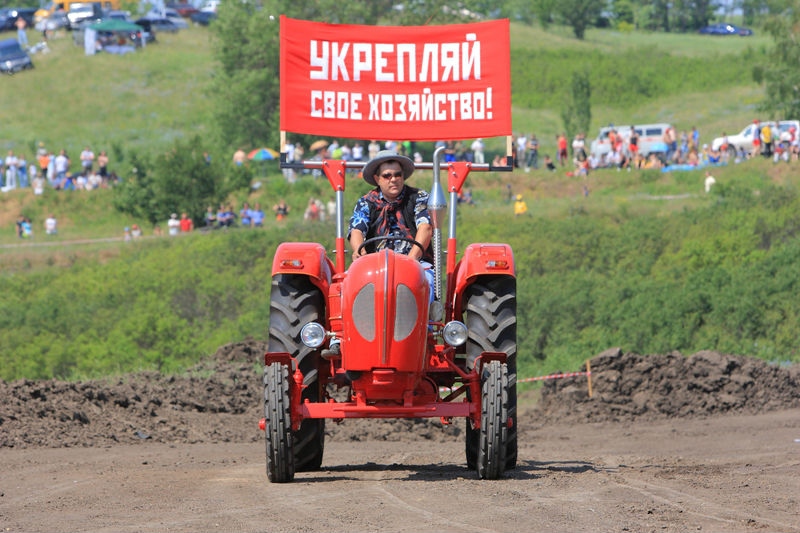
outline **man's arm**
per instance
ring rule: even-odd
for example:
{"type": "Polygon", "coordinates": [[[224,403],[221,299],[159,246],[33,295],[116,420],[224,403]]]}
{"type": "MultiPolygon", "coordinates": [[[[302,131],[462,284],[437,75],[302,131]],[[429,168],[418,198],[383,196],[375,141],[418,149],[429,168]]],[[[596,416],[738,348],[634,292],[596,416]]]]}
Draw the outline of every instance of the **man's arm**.
{"type": "MultiPolygon", "coordinates": [[[[361,230],[356,229],[352,229],[350,233],[349,240],[352,251],[352,259],[355,260],[359,257],[358,250],[361,245],[365,239],[364,235],[361,230]]],[[[366,255],[366,250],[362,250],[362,255],[366,255]]]]}
{"type": "Polygon", "coordinates": [[[422,224],[417,227],[417,232],[414,239],[422,245],[424,249],[420,249],[418,246],[414,245],[409,252],[409,257],[417,260],[421,259],[425,250],[429,247],[432,236],[432,224],[422,224]]]}

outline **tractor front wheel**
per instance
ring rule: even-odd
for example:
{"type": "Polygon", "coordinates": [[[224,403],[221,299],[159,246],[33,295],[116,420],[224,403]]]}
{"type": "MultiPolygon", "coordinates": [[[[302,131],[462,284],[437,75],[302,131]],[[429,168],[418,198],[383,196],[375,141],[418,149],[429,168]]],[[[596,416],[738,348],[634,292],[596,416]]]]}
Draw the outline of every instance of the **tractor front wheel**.
{"type": "Polygon", "coordinates": [[[289,368],[281,363],[274,363],[265,367],[264,377],[265,395],[265,421],[267,468],[268,477],[271,482],[278,483],[287,483],[293,480],[295,472],[290,398],[289,368]]]}
{"type": "Polygon", "coordinates": [[[505,471],[508,435],[509,409],[509,389],[507,365],[496,361],[491,361],[483,367],[481,381],[482,388],[481,409],[481,424],[478,436],[477,472],[480,479],[499,479],[505,471]]]}

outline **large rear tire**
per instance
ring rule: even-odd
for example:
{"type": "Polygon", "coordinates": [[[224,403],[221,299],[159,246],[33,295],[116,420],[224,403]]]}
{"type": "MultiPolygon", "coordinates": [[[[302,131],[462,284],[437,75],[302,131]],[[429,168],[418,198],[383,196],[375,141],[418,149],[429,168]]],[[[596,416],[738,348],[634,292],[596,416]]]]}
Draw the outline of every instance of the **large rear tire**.
{"type": "Polygon", "coordinates": [[[264,377],[265,393],[265,421],[267,468],[268,479],[274,483],[287,483],[293,480],[295,472],[291,418],[289,368],[281,363],[274,363],[265,367],[264,377]]]}
{"type": "MultiPolygon", "coordinates": [[[[302,396],[302,401],[319,402],[323,395],[319,374],[321,359],[319,349],[310,349],[301,342],[300,333],[303,326],[308,323],[314,321],[325,324],[324,298],[321,292],[306,276],[281,274],[273,277],[271,290],[269,334],[269,342],[268,351],[273,352],[288,352],[297,360],[299,368],[304,377],[302,396]]],[[[320,469],[323,457],[325,433],[325,419],[304,419],[298,431],[292,432],[292,437],[295,471],[300,472],[320,469]]],[[[267,378],[265,372],[265,409],[270,409],[267,393],[267,378]]]]}
{"type": "Polygon", "coordinates": [[[502,476],[506,468],[506,460],[508,433],[508,412],[509,394],[507,365],[495,360],[488,363],[482,368],[481,385],[482,394],[481,401],[481,426],[479,432],[479,441],[477,461],[477,472],[480,479],[497,479],[502,476]]]}
{"type": "MultiPolygon", "coordinates": [[[[506,360],[508,389],[508,417],[511,422],[506,441],[505,470],[515,469],[517,461],[517,398],[516,387],[517,375],[516,356],[517,352],[516,329],[516,279],[506,276],[480,278],[466,290],[464,316],[468,331],[466,351],[468,369],[472,370],[478,357],[484,352],[504,352],[508,355],[506,360]]],[[[477,469],[480,441],[479,430],[473,428],[468,419],[465,434],[465,446],[467,466],[471,469],[477,469]]]]}

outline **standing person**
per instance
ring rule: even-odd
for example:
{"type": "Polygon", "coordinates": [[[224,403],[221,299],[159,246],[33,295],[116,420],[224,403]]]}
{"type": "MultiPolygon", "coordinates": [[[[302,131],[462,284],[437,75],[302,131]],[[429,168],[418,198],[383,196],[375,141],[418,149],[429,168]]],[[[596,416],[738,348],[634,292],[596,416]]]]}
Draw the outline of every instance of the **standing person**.
{"type": "Polygon", "coordinates": [[[529,172],[531,168],[538,169],[538,159],[539,143],[537,138],[535,134],[531,134],[528,143],[527,158],[525,171],[529,172]]]}
{"type": "Polygon", "coordinates": [[[28,184],[27,161],[24,154],[20,154],[17,159],[17,171],[18,179],[17,183],[18,187],[23,188],[27,188],[28,184]]]}
{"type": "Polygon", "coordinates": [[[5,181],[4,190],[11,190],[16,188],[17,168],[18,160],[13,150],[9,150],[4,162],[5,166],[5,181]]]}
{"type": "Polygon", "coordinates": [[[180,219],[179,224],[180,231],[183,233],[187,233],[193,231],[194,228],[192,219],[188,217],[187,213],[183,212],[180,219]]]}
{"type": "Polygon", "coordinates": [[[27,23],[24,18],[19,14],[15,24],[17,29],[18,39],[19,44],[23,49],[27,48],[29,44],[26,31],[27,23]]]}
{"type": "Polygon", "coordinates": [[[108,179],[108,175],[107,170],[109,159],[105,150],[100,152],[97,158],[98,168],[98,173],[102,179],[103,184],[107,186],[108,179]]]}
{"type": "Polygon", "coordinates": [[[170,218],[167,223],[169,236],[177,236],[180,232],[180,222],[176,213],[172,213],[170,218]]]}
{"type": "Polygon", "coordinates": [[[63,187],[66,180],[70,162],[65,150],[61,149],[58,156],[56,156],[54,161],[55,181],[59,187],[63,187]]]}
{"type": "Polygon", "coordinates": [[[515,161],[515,167],[519,168],[526,160],[527,138],[524,134],[520,134],[516,139],[517,157],[515,161]]]}
{"type": "Polygon", "coordinates": [[[474,140],[471,146],[471,149],[473,153],[473,162],[477,164],[484,164],[485,160],[484,155],[484,144],[483,139],[479,138],[474,140]]]}
{"type": "Polygon", "coordinates": [[[568,142],[567,139],[566,134],[562,132],[557,138],[557,159],[562,167],[565,165],[568,155],[567,146],[568,142]]]}
{"type": "MultiPolygon", "coordinates": [[[[635,160],[638,154],[638,145],[639,137],[634,127],[631,127],[630,134],[628,142],[629,144],[628,148],[630,153],[629,161],[635,160]]],[[[631,166],[628,166],[629,171],[631,166]]]]}
{"type": "Polygon", "coordinates": [[[754,121],[752,142],[753,146],[752,152],[749,156],[754,157],[761,153],[761,129],[759,121],[756,119],[754,121]]]}
{"type": "Polygon", "coordinates": [[[240,148],[234,152],[232,159],[233,163],[237,166],[242,166],[246,159],[246,155],[243,149],[240,148]]]}
{"type": "Polygon", "coordinates": [[[95,158],[95,155],[88,145],[86,146],[80,155],[80,160],[83,171],[87,174],[92,170],[95,158]]]}

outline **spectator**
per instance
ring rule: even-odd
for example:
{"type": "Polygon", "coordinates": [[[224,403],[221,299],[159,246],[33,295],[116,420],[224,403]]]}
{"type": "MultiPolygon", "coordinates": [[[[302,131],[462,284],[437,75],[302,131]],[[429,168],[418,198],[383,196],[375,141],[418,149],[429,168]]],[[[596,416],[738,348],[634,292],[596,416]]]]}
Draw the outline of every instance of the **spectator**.
{"type": "Polygon", "coordinates": [[[281,221],[285,219],[288,215],[290,211],[290,207],[286,203],[284,199],[281,199],[274,207],[273,205],[273,210],[276,215],[276,220],[281,221]]]}
{"type": "Polygon", "coordinates": [[[167,223],[169,236],[177,236],[180,231],[180,222],[176,213],[172,213],[170,218],[167,223]]]}
{"type": "Polygon", "coordinates": [[[310,198],[306,209],[304,213],[304,220],[308,220],[317,221],[320,219],[320,211],[317,203],[314,198],[310,198]]]}
{"type": "Polygon", "coordinates": [[[24,49],[28,47],[28,40],[26,31],[27,23],[22,15],[18,15],[15,25],[17,29],[18,37],[18,41],[21,47],[24,49]]]}
{"type": "Polygon", "coordinates": [[[101,151],[97,158],[98,168],[98,173],[102,180],[105,185],[108,181],[108,173],[107,169],[109,160],[106,151],[101,151]]]}
{"type": "Polygon", "coordinates": [[[251,227],[252,223],[252,212],[248,202],[244,202],[240,211],[239,216],[241,223],[242,227],[251,227]]]}
{"type": "Polygon", "coordinates": [[[16,187],[17,170],[18,160],[13,151],[14,150],[9,150],[4,162],[5,166],[5,183],[2,191],[7,191],[15,189],[16,187]]]}
{"type": "Polygon", "coordinates": [[[545,167],[548,171],[555,172],[556,168],[554,163],[549,154],[545,154],[544,159],[544,163],[545,167]]]}
{"type": "Polygon", "coordinates": [[[17,184],[19,188],[27,188],[28,186],[27,162],[25,156],[22,154],[20,154],[17,159],[17,184]]]}
{"type": "Polygon", "coordinates": [[[239,148],[240,149],[236,150],[234,154],[232,159],[234,164],[238,166],[242,166],[244,163],[246,159],[246,155],[243,149],[239,148]]]}
{"type": "Polygon", "coordinates": [[[712,187],[716,182],[715,178],[710,174],[710,171],[706,171],[706,175],[704,183],[705,191],[705,193],[709,193],[712,187]]]}
{"type": "Polygon", "coordinates": [[[473,141],[471,148],[473,155],[473,162],[477,164],[484,164],[485,161],[484,156],[484,143],[482,139],[478,138],[473,141]]]}
{"type": "Polygon", "coordinates": [[[263,223],[265,218],[265,214],[260,205],[260,203],[256,202],[251,212],[251,219],[252,227],[263,227],[263,223]]]}
{"type": "Polygon", "coordinates": [[[89,146],[86,146],[80,155],[81,166],[85,174],[88,175],[88,172],[92,170],[95,158],[95,155],[92,151],[89,146]]]}
{"type": "Polygon", "coordinates": [[[563,167],[565,164],[568,156],[567,147],[567,138],[565,133],[561,133],[557,138],[557,157],[559,164],[563,167]]]}
{"type": "Polygon", "coordinates": [[[187,213],[183,212],[181,215],[180,224],[180,231],[183,233],[187,233],[193,231],[194,228],[192,219],[188,217],[187,213]]]}
{"type": "Polygon", "coordinates": [[[37,173],[35,178],[32,180],[32,184],[33,190],[35,195],[39,195],[43,194],[44,190],[45,181],[41,174],[42,173],[37,173]]]}
{"type": "Polygon", "coordinates": [[[131,228],[131,235],[134,240],[141,238],[142,234],[141,228],[137,224],[133,224],[131,228]]]}
{"type": "Polygon", "coordinates": [[[531,168],[538,169],[538,157],[539,143],[537,138],[535,134],[531,134],[528,143],[527,155],[525,171],[529,172],[531,168]]]}
{"type": "Polygon", "coordinates": [[[155,224],[153,228],[153,235],[156,237],[160,237],[163,235],[161,227],[159,224],[155,224]]]}
{"type": "Polygon", "coordinates": [[[46,219],[44,223],[45,231],[47,235],[53,235],[57,234],[57,220],[52,212],[46,219]]]}
{"type": "Polygon", "coordinates": [[[65,150],[61,149],[58,156],[56,156],[54,160],[55,182],[62,188],[66,180],[70,162],[65,150]]]}
{"type": "Polygon", "coordinates": [[[126,226],[125,228],[124,226],[124,236],[123,238],[125,242],[130,242],[132,239],[130,228],[126,226]]]}
{"type": "Polygon", "coordinates": [[[214,229],[217,225],[217,213],[214,211],[212,206],[208,206],[204,218],[205,227],[208,229],[214,229]]]}
{"type": "Polygon", "coordinates": [[[22,238],[29,238],[33,237],[33,233],[31,221],[28,217],[23,217],[21,224],[22,238]]]}
{"type": "Polygon", "coordinates": [[[521,194],[516,194],[516,200],[514,204],[514,215],[519,216],[527,213],[527,205],[523,198],[521,194]]]}

